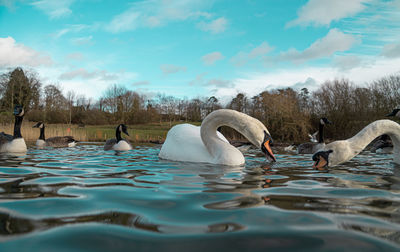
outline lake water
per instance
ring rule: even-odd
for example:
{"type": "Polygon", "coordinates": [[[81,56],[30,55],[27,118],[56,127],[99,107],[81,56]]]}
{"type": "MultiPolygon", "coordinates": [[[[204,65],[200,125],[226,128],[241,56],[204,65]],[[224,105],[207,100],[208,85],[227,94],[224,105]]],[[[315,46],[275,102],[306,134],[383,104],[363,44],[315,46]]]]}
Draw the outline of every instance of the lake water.
{"type": "Polygon", "coordinates": [[[81,143],[76,148],[38,150],[32,146],[25,156],[0,155],[0,251],[234,251],[274,251],[278,250],[327,251],[400,251],[400,167],[392,162],[392,155],[364,152],[346,164],[324,170],[312,169],[311,155],[294,155],[276,151],[277,163],[268,164],[259,150],[250,150],[246,155],[246,167],[228,167],[203,164],[173,162],[158,159],[159,145],[140,145],[127,152],[103,151],[101,143],[81,143]]]}

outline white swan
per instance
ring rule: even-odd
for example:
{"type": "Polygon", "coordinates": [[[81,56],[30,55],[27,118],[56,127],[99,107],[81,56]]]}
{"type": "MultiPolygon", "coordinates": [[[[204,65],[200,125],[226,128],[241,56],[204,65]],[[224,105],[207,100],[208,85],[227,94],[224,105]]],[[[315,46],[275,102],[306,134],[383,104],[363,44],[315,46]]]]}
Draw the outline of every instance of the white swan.
{"type": "Polygon", "coordinates": [[[22,139],[21,131],[20,131],[23,119],[24,114],[24,110],[22,106],[20,105],[16,105],[14,109],[15,120],[14,129],[14,134],[12,135],[6,134],[3,132],[0,133],[0,152],[15,153],[22,153],[27,152],[27,147],[25,142],[23,138],[22,139]]]}
{"type": "Polygon", "coordinates": [[[373,140],[378,136],[385,134],[389,135],[394,145],[393,152],[393,159],[395,163],[400,164],[400,125],[394,121],[388,120],[378,120],[371,123],[354,136],[346,140],[337,141],[327,144],[324,148],[313,155],[313,159],[315,162],[313,166],[315,168],[321,168],[327,166],[334,166],[348,161],[358,154],[373,140]]]}
{"type": "Polygon", "coordinates": [[[298,146],[297,149],[297,153],[300,154],[312,154],[323,148],[325,146],[324,139],[324,126],[327,124],[333,124],[326,118],[324,117],[320,119],[319,124],[319,129],[315,134],[314,132],[313,137],[317,132],[319,137],[319,138],[318,142],[314,142],[312,138],[311,140],[312,142],[303,143],[298,146]]]}
{"type": "Polygon", "coordinates": [[[121,132],[122,132],[129,136],[127,129],[127,126],[123,124],[121,124],[116,127],[116,138],[107,140],[104,146],[104,150],[111,150],[124,151],[131,150],[132,148],[132,146],[128,140],[122,138],[121,136],[121,132]]]}
{"type": "Polygon", "coordinates": [[[217,128],[221,126],[227,126],[231,127],[243,135],[254,145],[262,149],[266,156],[271,161],[276,161],[274,156],[270,147],[270,143],[272,139],[266,127],[258,120],[243,113],[227,109],[220,109],[211,113],[205,118],[200,127],[189,124],[182,124],[172,127],[169,131],[166,139],[159,153],[159,158],[177,161],[200,162],[235,166],[244,164],[245,160],[243,155],[238,149],[231,145],[221,133],[217,132],[217,128]]]}

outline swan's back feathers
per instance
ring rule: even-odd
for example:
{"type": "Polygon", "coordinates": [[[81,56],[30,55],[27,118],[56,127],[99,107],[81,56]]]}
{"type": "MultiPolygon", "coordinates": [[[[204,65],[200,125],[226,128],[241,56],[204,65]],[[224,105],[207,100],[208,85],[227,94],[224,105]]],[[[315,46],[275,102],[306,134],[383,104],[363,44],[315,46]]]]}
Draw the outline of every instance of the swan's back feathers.
{"type": "MultiPolygon", "coordinates": [[[[160,158],[165,159],[176,161],[199,162],[207,162],[211,163],[214,158],[210,154],[201,140],[200,127],[189,124],[180,124],[173,127],[168,131],[166,139],[160,151],[159,156],[160,158]]],[[[229,144],[228,140],[219,132],[217,132],[218,137],[223,141],[229,144]]]]}

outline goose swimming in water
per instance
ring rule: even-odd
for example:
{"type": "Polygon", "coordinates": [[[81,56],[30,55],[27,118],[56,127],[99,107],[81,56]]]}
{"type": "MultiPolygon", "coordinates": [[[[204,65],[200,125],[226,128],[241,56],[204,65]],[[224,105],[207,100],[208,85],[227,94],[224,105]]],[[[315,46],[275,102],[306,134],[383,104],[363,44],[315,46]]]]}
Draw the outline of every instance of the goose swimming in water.
{"type": "Polygon", "coordinates": [[[298,154],[312,154],[323,148],[325,146],[324,139],[324,126],[327,124],[333,124],[326,118],[324,117],[320,119],[319,124],[319,130],[318,132],[319,138],[318,142],[309,142],[301,144],[297,147],[297,150],[298,154]]]}
{"type": "Polygon", "coordinates": [[[122,132],[129,136],[127,129],[127,126],[123,124],[121,124],[117,126],[116,131],[116,138],[114,139],[108,139],[105,144],[104,146],[104,150],[116,150],[123,151],[130,150],[133,148],[132,147],[129,141],[122,138],[121,136],[121,132],[122,132]]]}
{"type": "Polygon", "coordinates": [[[32,127],[35,128],[39,128],[40,130],[40,134],[39,138],[36,142],[36,146],[41,147],[47,146],[54,147],[72,147],[76,146],[76,140],[71,136],[58,136],[45,139],[45,127],[44,123],[40,122],[37,123],[37,124],[32,127]]]}
{"type": "Polygon", "coordinates": [[[24,115],[24,110],[22,106],[20,105],[16,105],[14,109],[15,122],[14,127],[14,134],[12,135],[6,134],[3,132],[0,133],[0,152],[17,153],[22,153],[27,151],[27,147],[25,142],[21,134],[21,127],[24,115]]]}
{"type": "Polygon", "coordinates": [[[387,134],[391,139],[393,143],[393,159],[395,163],[400,164],[400,125],[394,121],[388,120],[378,120],[371,123],[354,136],[346,140],[336,141],[328,144],[321,150],[314,154],[312,158],[315,162],[313,166],[315,168],[322,168],[322,167],[338,165],[350,160],[359,153],[373,140],[380,135],[387,134]]]}
{"type": "Polygon", "coordinates": [[[172,127],[169,131],[166,139],[159,153],[159,158],[177,161],[198,162],[227,165],[236,166],[245,164],[245,159],[242,153],[238,149],[231,145],[228,141],[217,129],[221,126],[227,126],[234,129],[243,135],[254,145],[262,150],[269,161],[276,161],[275,157],[270,146],[272,139],[266,127],[258,120],[243,113],[227,109],[220,109],[209,114],[203,121],[200,127],[189,124],[182,124],[172,127]]]}

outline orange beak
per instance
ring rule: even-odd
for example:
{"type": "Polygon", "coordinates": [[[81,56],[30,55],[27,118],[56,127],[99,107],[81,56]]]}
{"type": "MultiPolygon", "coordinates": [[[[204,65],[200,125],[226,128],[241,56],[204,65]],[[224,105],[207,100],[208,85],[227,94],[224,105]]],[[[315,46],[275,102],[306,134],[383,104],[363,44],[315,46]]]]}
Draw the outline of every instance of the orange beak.
{"type": "Polygon", "coordinates": [[[324,167],[327,166],[328,163],[326,159],[321,156],[320,156],[319,160],[318,160],[314,163],[313,168],[319,169],[324,167]]]}
{"type": "Polygon", "coordinates": [[[270,144],[270,140],[268,140],[264,142],[264,146],[266,150],[267,154],[268,155],[266,155],[268,159],[272,159],[275,163],[276,161],[276,159],[271,149],[270,144]]]}

